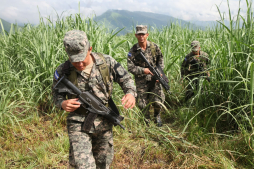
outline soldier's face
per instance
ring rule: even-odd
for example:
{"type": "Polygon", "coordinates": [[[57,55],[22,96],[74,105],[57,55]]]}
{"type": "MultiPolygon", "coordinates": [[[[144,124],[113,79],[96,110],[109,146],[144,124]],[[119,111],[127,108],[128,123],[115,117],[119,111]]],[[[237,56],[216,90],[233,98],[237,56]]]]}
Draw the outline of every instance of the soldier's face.
{"type": "Polygon", "coordinates": [[[92,60],[91,55],[92,48],[91,46],[87,53],[86,57],[83,61],[77,62],[71,62],[74,67],[78,70],[80,71],[84,70],[87,65],[90,64],[91,58],[92,60]]]}
{"type": "Polygon", "coordinates": [[[199,49],[197,51],[193,51],[191,52],[195,55],[199,55],[200,50],[200,46],[199,49]]]}
{"type": "Polygon", "coordinates": [[[143,43],[146,42],[147,38],[149,35],[148,33],[144,34],[135,34],[136,37],[139,43],[143,43]]]}

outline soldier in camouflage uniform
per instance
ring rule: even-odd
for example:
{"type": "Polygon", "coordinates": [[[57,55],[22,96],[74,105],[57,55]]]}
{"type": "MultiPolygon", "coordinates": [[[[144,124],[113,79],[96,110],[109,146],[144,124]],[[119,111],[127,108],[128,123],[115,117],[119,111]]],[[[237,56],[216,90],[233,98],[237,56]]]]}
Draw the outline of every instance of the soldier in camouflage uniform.
{"type": "Polygon", "coordinates": [[[159,82],[155,82],[152,77],[152,72],[148,69],[148,65],[137,56],[140,50],[142,51],[149,62],[153,66],[159,64],[163,71],[164,65],[163,56],[159,47],[154,43],[146,40],[149,35],[147,31],[147,26],[137,25],[136,28],[136,33],[135,35],[138,41],[138,43],[133,46],[130,50],[128,54],[127,64],[128,66],[128,71],[132,73],[135,77],[135,79],[137,90],[137,94],[138,96],[136,101],[138,106],[142,111],[146,119],[146,122],[149,123],[150,119],[149,107],[151,103],[154,108],[154,115],[155,123],[157,123],[157,126],[161,127],[162,125],[160,114],[162,107],[163,102],[164,104],[165,97],[162,86],[159,82]]]}
{"type": "MultiPolygon", "coordinates": [[[[193,89],[195,89],[197,90],[199,83],[200,77],[203,76],[204,76],[204,73],[201,73],[201,72],[206,70],[209,63],[209,58],[208,54],[202,51],[201,50],[199,41],[193,41],[192,43],[191,41],[191,46],[192,52],[191,52],[187,55],[182,63],[181,68],[181,82],[185,76],[187,80],[188,79],[189,82],[186,88],[185,97],[185,101],[186,101],[191,98],[194,94],[193,89]]],[[[210,76],[209,72],[206,72],[205,74],[206,77],[208,80],[210,76]]]]}
{"type": "MultiPolygon", "coordinates": [[[[82,91],[91,90],[99,98],[100,98],[106,106],[111,95],[111,92],[113,88],[113,82],[117,82],[122,88],[125,94],[121,101],[125,108],[132,108],[135,106],[136,88],[130,74],[114,59],[111,56],[103,54],[101,58],[98,53],[93,53],[86,35],[85,32],[77,30],[73,30],[66,33],[63,42],[70,61],[69,68],[74,73],[77,87],[82,91]],[[103,78],[99,68],[105,60],[109,70],[109,83],[107,84],[103,83],[103,78]]],[[[85,132],[81,131],[81,127],[88,113],[86,109],[81,108],[77,98],[73,97],[66,93],[62,93],[57,89],[52,90],[55,106],[69,112],[70,112],[67,117],[67,126],[70,144],[69,155],[69,162],[70,168],[87,169],[108,169],[113,159],[113,143],[112,124],[100,115],[97,116],[89,132],[85,132]]],[[[57,82],[57,76],[62,76],[65,69],[65,62],[56,69],[53,81],[53,88],[57,82]]],[[[72,77],[68,77],[70,81],[73,81],[72,77]]]]}

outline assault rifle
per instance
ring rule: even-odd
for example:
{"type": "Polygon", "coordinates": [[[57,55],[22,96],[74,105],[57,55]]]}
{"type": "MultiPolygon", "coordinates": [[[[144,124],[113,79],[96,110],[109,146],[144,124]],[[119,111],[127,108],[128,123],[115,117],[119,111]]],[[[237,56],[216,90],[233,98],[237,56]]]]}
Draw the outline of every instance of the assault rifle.
{"type": "Polygon", "coordinates": [[[58,88],[59,92],[65,92],[67,93],[76,95],[77,98],[79,98],[78,102],[80,102],[82,107],[90,112],[89,113],[88,115],[85,119],[84,123],[82,126],[82,131],[84,131],[88,132],[91,128],[93,122],[97,116],[97,114],[101,115],[111,122],[111,123],[115,125],[119,125],[122,129],[125,129],[125,127],[119,123],[124,119],[123,117],[119,115],[119,113],[117,109],[117,113],[115,112],[110,108],[105,106],[100,99],[91,92],[89,91],[81,92],[72,82],[67,79],[65,75],[64,74],[54,87],[54,91],[56,88],[60,83],[64,85],[64,87],[58,88]]]}
{"type": "Polygon", "coordinates": [[[199,73],[200,71],[200,76],[205,76],[208,82],[210,82],[210,76],[209,78],[207,72],[206,74],[202,63],[201,65],[197,60],[193,59],[190,61],[191,65],[193,65],[194,69],[198,71],[199,73]]]}
{"type": "Polygon", "coordinates": [[[153,67],[148,61],[144,55],[143,52],[140,51],[140,54],[139,54],[141,57],[145,62],[148,66],[149,70],[153,73],[153,78],[154,78],[159,81],[164,88],[168,94],[171,94],[169,85],[168,84],[169,80],[168,79],[164,73],[162,69],[158,63],[156,66],[157,67],[153,67]],[[161,75],[162,73],[162,77],[161,75]]]}

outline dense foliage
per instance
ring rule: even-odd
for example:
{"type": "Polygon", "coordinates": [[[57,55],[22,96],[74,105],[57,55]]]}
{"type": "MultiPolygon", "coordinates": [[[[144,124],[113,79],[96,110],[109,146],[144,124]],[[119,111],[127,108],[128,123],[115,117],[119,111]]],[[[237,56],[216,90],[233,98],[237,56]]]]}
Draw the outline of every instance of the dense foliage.
{"type": "MultiPolygon", "coordinates": [[[[152,168],[169,167],[187,167],[194,168],[198,166],[224,168],[231,166],[238,167],[254,167],[253,154],[253,96],[254,72],[253,42],[254,34],[252,9],[251,2],[246,1],[248,6],[245,18],[239,14],[233,19],[230,15],[230,27],[226,27],[223,23],[223,16],[215,27],[204,30],[193,30],[188,27],[184,28],[174,23],[161,29],[151,27],[149,31],[149,40],[159,44],[164,56],[165,66],[164,72],[169,76],[172,95],[167,95],[165,106],[165,112],[163,116],[165,123],[164,128],[157,128],[154,124],[147,128],[138,108],[131,110],[123,110],[119,100],[123,94],[119,86],[115,85],[113,97],[119,108],[125,116],[124,124],[128,130],[124,131],[118,127],[114,128],[116,149],[116,157],[112,166],[116,168],[135,168],[148,166],[152,168]],[[202,50],[209,54],[211,61],[209,69],[211,76],[211,83],[201,79],[200,86],[192,99],[184,103],[184,89],[187,83],[180,83],[180,66],[186,54],[190,52],[190,43],[193,39],[200,41],[202,50]]],[[[65,33],[69,30],[78,29],[86,32],[94,51],[111,55],[125,67],[127,54],[131,46],[137,42],[134,33],[121,36],[117,36],[118,31],[108,33],[106,28],[98,25],[91,19],[82,19],[80,13],[53,21],[48,18],[41,18],[40,24],[36,26],[27,25],[23,28],[12,27],[14,33],[0,33],[0,103],[0,148],[2,152],[0,163],[3,168],[51,167],[66,166],[68,150],[68,140],[64,129],[66,112],[61,112],[55,109],[52,103],[51,88],[53,73],[57,66],[66,60],[67,56],[64,50],[62,41],[65,33]],[[14,149],[20,145],[20,151],[14,149]]]]}

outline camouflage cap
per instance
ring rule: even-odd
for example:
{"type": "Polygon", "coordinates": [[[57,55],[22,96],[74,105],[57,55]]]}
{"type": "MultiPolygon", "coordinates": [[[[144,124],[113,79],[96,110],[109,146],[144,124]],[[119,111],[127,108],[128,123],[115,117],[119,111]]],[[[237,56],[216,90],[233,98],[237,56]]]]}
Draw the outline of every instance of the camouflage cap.
{"type": "Polygon", "coordinates": [[[192,51],[198,51],[200,47],[200,42],[198,41],[192,41],[191,44],[192,51]]]}
{"type": "Polygon", "coordinates": [[[66,33],[63,41],[64,45],[64,46],[69,57],[71,62],[77,62],[84,61],[86,57],[88,49],[89,49],[90,45],[85,32],[78,30],[71,30],[66,33]]]}
{"type": "Polygon", "coordinates": [[[144,34],[148,33],[147,30],[147,26],[145,25],[137,25],[136,28],[136,34],[144,34]]]}

